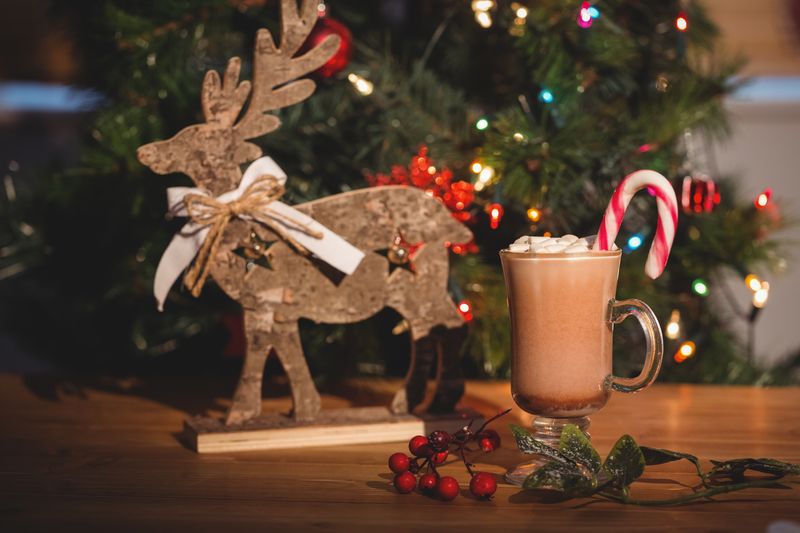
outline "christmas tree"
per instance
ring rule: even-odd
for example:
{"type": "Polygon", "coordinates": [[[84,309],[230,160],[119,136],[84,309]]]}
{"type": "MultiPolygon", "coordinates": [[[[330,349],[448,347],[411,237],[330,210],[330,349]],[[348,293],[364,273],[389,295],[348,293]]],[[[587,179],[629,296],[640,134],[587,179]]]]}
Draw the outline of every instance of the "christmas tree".
{"type": "MultiPolygon", "coordinates": [[[[343,39],[338,53],[314,75],[319,84],[314,98],[279,113],[283,127],[257,142],[289,175],[284,202],[297,203],[356,188],[392,183],[428,189],[473,230],[475,242],[452,244],[451,294],[471,326],[464,366],[472,377],[508,377],[509,339],[505,293],[497,252],[519,236],[529,234],[593,234],[615,185],[630,171],[649,167],[671,178],[684,209],[666,274],[654,282],[643,274],[646,245],[655,232],[655,199],[645,195],[632,202],[617,243],[624,249],[619,294],[648,301],[665,327],[667,342],[662,380],[738,383],[779,383],[789,373],[754,366],[747,342],[727,328],[730,311],[708,302],[709,288],[737,273],[754,293],[753,310],[736,310],[751,324],[766,301],[768,286],[758,278],[781,259],[767,233],[781,224],[768,190],[755,200],[738,198],[733,183],[699,163],[700,140],[723,139],[727,129],[722,101],[741,62],[720,57],[715,48],[716,30],[698,1],[643,2],[616,0],[593,3],[563,0],[529,3],[486,0],[333,1],[320,5],[320,18],[310,40],[317,42],[333,32],[343,39]]],[[[72,2],[53,14],[72,21],[82,60],[82,81],[106,97],[88,130],[81,164],[70,169],[53,169],[16,202],[4,202],[4,242],[14,241],[16,251],[0,260],[19,273],[3,282],[2,293],[15,313],[5,318],[30,344],[68,366],[109,369],[190,359],[198,367],[216,364],[222,351],[237,353],[238,307],[210,285],[198,300],[176,287],[164,314],[156,311],[150,291],[156,263],[181,221],[164,220],[165,187],[188,184],[184,175],[154,176],[136,160],[136,147],[198,122],[200,81],[207,69],[224,70],[228,56],[244,57],[243,77],[249,77],[249,54],[257,28],[267,27],[277,35],[278,2],[266,0],[101,1],[72,2]]],[[[355,326],[302,327],[303,342],[316,378],[333,378],[345,373],[403,374],[408,342],[397,314],[389,310],[355,326]]],[[[640,336],[623,325],[616,334],[617,374],[635,373],[640,336]]]]}

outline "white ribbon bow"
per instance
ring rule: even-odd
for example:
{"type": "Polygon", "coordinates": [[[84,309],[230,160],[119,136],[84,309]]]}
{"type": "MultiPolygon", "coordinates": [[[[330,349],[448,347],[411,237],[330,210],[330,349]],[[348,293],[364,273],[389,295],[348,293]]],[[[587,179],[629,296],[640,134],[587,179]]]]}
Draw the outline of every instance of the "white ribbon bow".
{"type": "MultiPolygon", "coordinates": [[[[269,218],[271,223],[279,223],[285,232],[313,254],[333,267],[348,275],[355,271],[365,254],[341,237],[307,215],[279,201],[272,201],[268,207],[279,216],[272,216],[266,212],[262,217],[269,218]],[[309,229],[322,234],[322,238],[313,237],[304,231],[286,223],[287,219],[302,223],[309,229]]],[[[200,249],[209,231],[209,227],[189,222],[174,236],[161,258],[154,278],[154,295],[158,303],[158,310],[163,312],[164,302],[171,287],[193,260],[200,249]]],[[[259,177],[265,175],[272,175],[283,185],[286,181],[286,175],[278,165],[269,157],[262,157],[253,162],[245,172],[239,185],[236,189],[222,194],[215,199],[223,203],[229,203],[240,198],[247,188],[259,177]]],[[[172,187],[167,189],[168,210],[175,216],[188,217],[184,198],[190,194],[210,196],[207,191],[192,187],[172,187]]],[[[241,218],[251,220],[252,218],[243,216],[241,218]]]]}

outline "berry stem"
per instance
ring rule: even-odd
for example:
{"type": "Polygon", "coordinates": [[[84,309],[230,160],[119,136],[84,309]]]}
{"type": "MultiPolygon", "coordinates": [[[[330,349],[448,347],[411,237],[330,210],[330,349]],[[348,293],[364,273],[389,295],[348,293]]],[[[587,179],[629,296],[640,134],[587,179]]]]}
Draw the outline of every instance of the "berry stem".
{"type": "Polygon", "coordinates": [[[499,418],[509,413],[512,409],[510,408],[497,414],[484,422],[484,424],[474,433],[477,435],[481,433],[490,423],[499,418]]]}

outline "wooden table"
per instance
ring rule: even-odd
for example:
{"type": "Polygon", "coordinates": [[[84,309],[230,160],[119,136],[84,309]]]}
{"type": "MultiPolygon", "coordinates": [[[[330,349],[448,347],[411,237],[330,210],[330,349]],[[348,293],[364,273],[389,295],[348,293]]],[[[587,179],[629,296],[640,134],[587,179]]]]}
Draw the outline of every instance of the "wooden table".
{"type": "MultiPolygon", "coordinates": [[[[175,439],[186,414],[223,411],[229,385],[207,380],[118,381],[109,379],[0,376],[0,527],[3,531],[86,530],[117,531],[257,529],[261,531],[308,530],[340,530],[405,531],[433,529],[451,531],[561,530],[566,531],[763,531],[776,520],[800,521],[800,485],[789,490],[761,489],[721,496],[714,502],[667,509],[637,508],[599,500],[544,503],[512,486],[501,485],[493,501],[485,502],[462,496],[447,504],[415,494],[399,495],[390,488],[386,457],[405,448],[403,443],[196,456],[175,439]]],[[[603,456],[621,433],[628,432],[643,444],[695,453],[703,459],[767,456],[800,463],[800,388],[768,389],[741,387],[658,385],[637,396],[616,395],[593,419],[592,439],[603,456]]],[[[633,490],[641,498],[664,498],[688,489],[668,480],[689,483],[695,481],[688,464],[676,463],[654,467],[633,490]]],[[[512,404],[507,383],[469,382],[465,404],[489,415],[512,404]]],[[[501,451],[475,457],[480,469],[499,473],[522,458],[513,446],[506,423],[496,425],[505,441],[501,451]]],[[[444,472],[456,476],[465,488],[467,477],[460,463],[444,466],[444,472]]],[[[324,408],[345,405],[347,400],[325,395],[324,408]]],[[[284,397],[264,400],[266,408],[287,407],[284,397]]],[[[526,418],[514,410],[507,422],[526,418]]],[[[348,395],[361,401],[370,395],[348,395]]]]}

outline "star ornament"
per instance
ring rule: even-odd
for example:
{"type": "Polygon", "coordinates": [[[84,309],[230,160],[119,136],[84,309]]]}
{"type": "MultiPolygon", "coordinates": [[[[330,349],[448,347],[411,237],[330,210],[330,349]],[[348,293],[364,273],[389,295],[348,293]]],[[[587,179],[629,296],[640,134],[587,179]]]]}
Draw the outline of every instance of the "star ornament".
{"type": "Polygon", "coordinates": [[[424,242],[412,243],[408,242],[398,229],[389,247],[376,251],[381,255],[385,256],[389,262],[389,274],[391,275],[396,269],[401,268],[415,274],[413,259],[419,250],[424,244],[424,242]]]}

